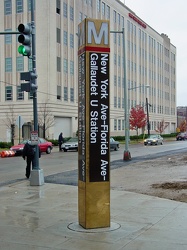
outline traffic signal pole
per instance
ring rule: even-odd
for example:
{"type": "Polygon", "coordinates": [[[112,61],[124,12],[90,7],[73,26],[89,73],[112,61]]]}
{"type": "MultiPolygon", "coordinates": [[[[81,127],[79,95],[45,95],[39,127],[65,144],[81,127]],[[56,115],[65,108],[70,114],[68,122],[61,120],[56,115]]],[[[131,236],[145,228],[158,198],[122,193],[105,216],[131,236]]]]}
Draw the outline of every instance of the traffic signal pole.
{"type": "MultiPolygon", "coordinates": [[[[33,168],[31,172],[31,178],[30,185],[33,186],[39,186],[44,184],[44,176],[43,171],[39,166],[39,149],[38,145],[35,145],[35,148],[36,152],[34,156],[33,168]]],[[[34,2],[35,1],[31,0],[31,18],[32,38],[32,68],[33,72],[31,72],[35,75],[37,75],[36,72],[36,34],[35,30],[34,11],[34,2]]],[[[37,77],[33,77],[35,78],[31,79],[33,86],[35,86],[32,91],[33,95],[33,109],[34,127],[34,131],[38,131],[38,123],[37,104],[37,77]]]]}

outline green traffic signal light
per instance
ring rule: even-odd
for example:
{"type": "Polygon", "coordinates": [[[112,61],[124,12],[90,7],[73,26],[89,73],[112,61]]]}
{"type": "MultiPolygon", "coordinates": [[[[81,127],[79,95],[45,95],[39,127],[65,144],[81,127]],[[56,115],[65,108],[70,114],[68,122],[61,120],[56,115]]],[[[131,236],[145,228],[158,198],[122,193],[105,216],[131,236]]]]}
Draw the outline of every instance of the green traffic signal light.
{"type": "Polygon", "coordinates": [[[25,50],[25,49],[24,45],[20,45],[18,48],[18,52],[23,55],[26,55],[25,50]]]}
{"type": "Polygon", "coordinates": [[[31,52],[30,47],[28,46],[20,45],[18,48],[18,52],[24,56],[30,56],[31,52]]]}
{"type": "Polygon", "coordinates": [[[28,58],[31,54],[31,42],[32,36],[31,38],[32,31],[31,24],[19,24],[18,29],[18,30],[20,33],[20,35],[18,37],[18,42],[23,44],[18,47],[18,51],[21,55],[25,56],[28,56],[28,58]]]}

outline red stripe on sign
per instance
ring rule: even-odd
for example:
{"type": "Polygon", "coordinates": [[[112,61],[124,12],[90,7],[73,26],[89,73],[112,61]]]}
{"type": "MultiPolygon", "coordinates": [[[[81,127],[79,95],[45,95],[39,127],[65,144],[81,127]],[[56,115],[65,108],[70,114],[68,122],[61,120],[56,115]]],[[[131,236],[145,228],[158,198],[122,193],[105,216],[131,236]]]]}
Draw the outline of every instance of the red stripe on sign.
{"type": "Polygon", "coordinates": [[[86,46],[84,47],[78,51],[78,55],[79,55],[86,51],[103,52],[106,52],[104,53],[109,52],[110,52],[110,48],[100,47],[86,46]]]}
{"type": "Polygon", "coordinates": [[[110,52],[110,48],[106,47],[108,48],[104,47],[100,47],[86,46],[85,49],[87,51],[103,52],[110,52]]]}

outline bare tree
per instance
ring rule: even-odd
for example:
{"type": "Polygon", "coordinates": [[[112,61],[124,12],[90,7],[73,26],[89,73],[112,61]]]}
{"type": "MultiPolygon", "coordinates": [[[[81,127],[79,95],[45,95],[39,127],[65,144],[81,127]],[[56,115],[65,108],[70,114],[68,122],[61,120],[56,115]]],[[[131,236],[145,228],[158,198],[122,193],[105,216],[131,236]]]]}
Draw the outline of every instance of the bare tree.
{"type": "Polygon", "coordinates": [[[38,117],[38,123],[41,128],[43,132],[43,138],[47,137],[46,136],[46,133],[47,129],[48,129],[54,125],[54,116],[53,116],[49,107],[48,101],[45,102],[41,104],[40,104],[39,108],[38,117]]]}
{"type": "Polygon", "coordinates": [[[11,105],[9,106],[9,110],[5,113],[6,119],[4,120],[3,121],[7,128],[11,129],[11,125],[14,124],[15,124],[16,118],[16,116],[14,112],[14,107],[15,106],[11,105]]]}
{"type": "Polygon", "coordinates": [[[14,144],[15,128],[16,116],[14,112],[14,107],[15,106],[11,105],[10,104],[9,109],[5,114],[6,117],[3,121],[7,128],[9,128],[11,132],[11,143],[14,144]]]}
{"type": "Polygon", "coordinates": [[[166,128],[167,128],[169,124],[167,122],[166,124],[163,118],[162,121],[157,123],[157,129],[156,127],[155,131],[161,134],[163,133],[166,128]]]}

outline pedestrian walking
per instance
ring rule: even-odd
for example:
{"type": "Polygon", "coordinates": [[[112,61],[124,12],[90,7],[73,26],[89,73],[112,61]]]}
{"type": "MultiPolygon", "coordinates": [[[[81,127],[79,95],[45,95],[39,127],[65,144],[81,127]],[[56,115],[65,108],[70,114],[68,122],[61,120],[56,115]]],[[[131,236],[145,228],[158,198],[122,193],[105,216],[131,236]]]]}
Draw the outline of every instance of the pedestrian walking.
{"type": "MultiPolygon", "coordinates": [[[[30,177],[31,167],[31,162],[32,164],[32,170],[33,168],[33,164],[35,152],[35,145],[31,145],[31,141],[28,141],[25,145],[23,149],[23,152],[22,156],[25,161],[26,159],[26,175],[25,173],[26,178],[29,178],[30,177]]],[[[39,158],[41,155],[40,149],[39,148],[39,158]]]]}
{"type": "Polygon", "coordinates": [[[61,132],[58,138],[59,151],[62,151],[61,146],[64,141],[63,134],[62,132],[61,132]]]}

